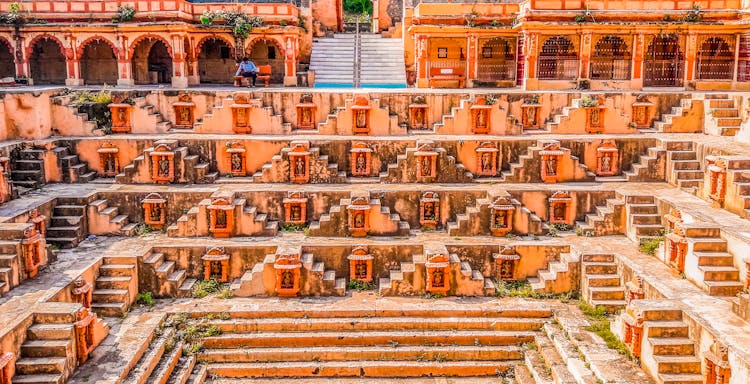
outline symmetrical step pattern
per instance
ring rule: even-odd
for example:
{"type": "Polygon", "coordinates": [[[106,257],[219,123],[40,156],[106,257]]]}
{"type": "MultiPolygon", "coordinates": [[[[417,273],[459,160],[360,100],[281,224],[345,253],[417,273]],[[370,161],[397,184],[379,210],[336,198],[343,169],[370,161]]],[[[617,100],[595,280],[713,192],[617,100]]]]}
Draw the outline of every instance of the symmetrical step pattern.
{"type": "Polygon", "coordinates": [[[309,142],[303,141],[292,141],[289,147],[283,147],[279,154],[273,156],[271,162],[264,164],[261,169],[252,176],[254,183],[283,183],[290,182],[292,169],[296,165],[290,163],[290,158],[296,157],[288,155],[297,148],[303,148],[310,154],[307,156],[306,171],[309,176],[307,183],[340,183],[346,181],[346,172],[339,170],[338,164],[329,161],[329,156],[320,154],[320,148],[311,146],[309,142]]]}
{"type": "Polygon", "coordinates": [[[582,292],[585,299],[588,303],[595,307],[603,306],[609,313],[614,313],[625,307],[625,289],[622,284],[617,264],[615,262],[615,255],[611,254],[590,254],[586,253],[581,255],[582,279],[582,292]]]}
{"type": "Polygon", "coordinates": [[[98,276],[95,281],[93,295],[92,308],[99,316],[106,317],[119,317],[127,312],[135,297],[138,292],[138,282],[137,259],[128,257],[105,257],[98,270],[98,276]]]}
{"type": "Polygon", "coordinates": [[[352,86],[354,82],[355,58],[355,35],[351,34],[337,34],[332,38],[318,38],[313,40],[313,44],[310,62],[310,70],[315,71],[315,84],[318,86],[326,86],[337,85],[352,86]]]}
{"type": "Polygon", "coordinates": [[[657,372],[652,372],[652,377],[655,377],[660,384],[699,384],[704,382],[701,373],[701,361],[696,355],[696,349],[694,341],[690,337],[689,329],[682,317],[682,311],[678,309],[644,310],[644,325],[643,330],[645,339],[641,358],[644,362],[641,366],[656,367],[657,372]]]}
{"type": "Polygon", "coordinates": [[[410,226],[407,221],[403,221],[398,213],[391,213],[390,207],[382,205],[381,199],[371,198],[364,198],[360,201],[355,197],[340,199],[339,203],[331,206],[328,213],[320,215],[319,219],[311,222],[309,229],[309,236],[337,236],[344,237],[350,235],[349,218],[350,212],[349,207],[355,204],[365,204],[369,205],[369,221],[371,224],[367,234],[373,236],[407,236],[410,232],[410,226]]]}

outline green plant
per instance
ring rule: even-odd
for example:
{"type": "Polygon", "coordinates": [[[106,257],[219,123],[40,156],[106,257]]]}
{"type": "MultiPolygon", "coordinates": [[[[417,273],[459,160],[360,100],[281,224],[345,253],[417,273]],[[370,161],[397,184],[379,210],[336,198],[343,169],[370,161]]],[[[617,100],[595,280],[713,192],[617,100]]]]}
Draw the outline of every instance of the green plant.
{"type": "Polygon", "coordinates": [[[135,230],[135,234],[139,236],[154,232],[154,229],[149,225],[144,222],[140,222],[136,225],[135,230]]]}
{"type": "Polygon", "coordinates": [[[212,278],[208,280],[203,280],[197,283],[193,288],[193,298],[203,298],[209,295],[209,294],[218,292],[221,288],[221,284],[217,280],[212,278]]]}
{"type": "Polygon", "coordinates": [[[502,24],[499,20],[495,19],[493,19],[490,24],[490,26],[494,27],[498,27],[502,25],[502,24]]]}
{"type": "Polygon", "coordinates": [[[14,2],[9,4],[9,11],[4,14],[0,14],[0,23],[16,25],[22,25],[25,21],[24,17],[20,11],[20,3],[14,2]]]}
{"type": "Polygon", "coordinates": [[[631,355],[625,344],[620,341],[610,328],[610,320],[605,308],[601,306],[594,307],[585,302],[581,301],[578,307],[588,319],[591,325],[586,328],[589,331],[595,333],[603,339],[608,347],[629,358],[632,359],[631,355]]]}
{"type": "Polygon", "coordinates": [[[682,21],[691,23],[695,22],[699,22],[702,18],[703,14],[702,15],[702,11],[700,4],[695,3],[693,6],[682,19],[682,21]]]}
{"type": "Polygon", "coordinates": [[[154,305],[154,301],[151,292],[146,292],[144,293],[138,293],[136,296],[136,303],[140,305],[144,305],[145,306],[150,307],[154,305]]]}
{"type": "Polygon", "coordinates": [[[639,247],[641,252],[645,253],[652,256],[655,255],[656,251],[664,240],[664,235],[650,238],[642,238],[640,242],[640,246],[639,247]]]}
{"type": "Polygon", "coordinates": [[[206,27],[214,27],[218,26],[229,29],[231,30],[235,38],[240,38],[244,40],[254,28],[260,27],[264,25],[264,20],[262,17],[252,16],[244,12],[238,10],[232,11],[225,10],[210,11],[204,11],[200,18],[201,24],[206,27]],[[219,25],[213,24],[219,19],[224,20],[223,24],[219,25]]]}
{"type": "Polygon", "coordinates": [[[347,285],[347,289],[360,291],[371,290],[374,288],[373,284],[370,282],[361,282],[357,280],[350,280],[347,285]]]}
{"type": "Polygon", "coordinates": [[[578,23],[582,23],[586,21],[586,18],[585,14],[579,14],[574,17],[574,21],[578,23]]]}
{"type": "Polygon", "coordinates": [[[113,22],[121,22],[128,21],[132,20],[135,16],[136,12],[135,8],[129,5],[118,6],[117,12],[117,16],[113,17],[113,22]]]}
{"type": "Polygon", "coordinates": [[[298,17],[298,21],[297,23],[298,27],[302,29],[306,34],[308,31],[306,23],[306,20],[304,16],[300,14],[298,17]]]}
{"type": "Polygon", "coordinates": [[[290,23],[286,20],[283,20],[283,19],[279,21],[279,25],[283,27],[287,26],[290,23]]]}
{"type": "Polygon", "coordinates": [[[233,297],[233,293],[231,289],[228,285],[224,285],[220,290],[218,295],[217,296],[218,298],[223,299],[229,299],[233,297]]]}
{"type": "Polygon", "coordinates": [[[303,232],[308,227],[304,224],[284,224],[280,226],[281,231],[288,232],[303,232]]]}
{"type": "Polygon", "coordinates": [[[593,98],[589,96],[583,96],[580,101],[579,103],[579,107],[583,108],[587,108],[599,106],[599,102],[597,98],[593,98]]]}
{"type": "Polygon", "coordinates": [[[373,11],[373,5],[371,0],[344,0],[343,5],[344,11],[348,13],[357,14],[366,14],[371,15],[373,11]]]}
{"type": "Polygon", "coordinates": [[[72,101],[77,104],[93,103],[97,103],[106,104],[112,103],[112,96],[111,92],[106,85],[101,90],[97,92],[93,92],[85,90],[76,91],[72,93],[72,101]]]}
{"type": "Polygon", "coordinates": [[[485,101],[485,104],[488,105],[493,105],[497,102],[498,98],[496,95],[488,95],[484,97],[485,101]]]}

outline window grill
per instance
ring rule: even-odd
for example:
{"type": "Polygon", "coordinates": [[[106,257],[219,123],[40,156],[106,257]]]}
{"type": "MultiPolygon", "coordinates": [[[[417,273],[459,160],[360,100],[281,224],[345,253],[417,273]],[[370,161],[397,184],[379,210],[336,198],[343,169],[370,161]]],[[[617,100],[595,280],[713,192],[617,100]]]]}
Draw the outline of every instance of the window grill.
{"type": "Polygon", "coordinates": [[[515,56],[515,39],[496,38],[487,41],[482,45],[479,53],[477,78],[481,81],[488,81],[515,80],[516,65],[515,56]]]}
{"type": "Polygon", "coordinates": [[[732,80],[734,76],[734,38],[731,36],[720,37],[716,36],[709,37],[707,36],[699,46],[697,61],[697,78],[701,80],[732,80]]]}
{"type": "Polygon", "coordinates": [[[737,81],[746,82],[750,82],[750,35],[741,35],[740,38],[739,54],[738,67],[737,81]]]}
{"type": "Polygon", "coordinates": [[[548,39],[544,42],[539,57],[539,61],[538,78],[549,80],[572,80],[577,78],[578,68],[578,56],[572,43],[568,38],[561,36],[556,36],[548,39]]]}
{"type": "Polygon", "coordinates": [[[630,79],[632,58],[630,49],[623,39],[618,36],[609,35],[600,39],[595,46],[591,61],[590,72],[590,78],[593,80],[626,80],[630,79]]]}
{"type": "Polygon", "coordinates": [[[649,45],[644,62],[644,86],[669,87],[681,87],[683,84],[684,70],[684,56],[680,46],[679,36],[675,35],[660,35],[655,37],[649,45]]]}

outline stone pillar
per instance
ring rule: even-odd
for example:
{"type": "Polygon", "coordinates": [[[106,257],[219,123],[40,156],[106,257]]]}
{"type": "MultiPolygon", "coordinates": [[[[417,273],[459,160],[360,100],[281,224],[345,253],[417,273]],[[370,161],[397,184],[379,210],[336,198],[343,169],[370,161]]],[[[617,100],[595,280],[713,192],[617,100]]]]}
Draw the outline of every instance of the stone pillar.
{"type": "Polygon", "coordinates": [[[478,58],[477,57],[477,48],[478,40],[476,35],[470,35],[467,40],[467,64],[466,75],[467,73],[466,86],[472,88],[473,84],[472,80],[476,79],[477,73],[476,67],[478,58]]]}
{"type": "Polygon", "coordinates": [[[581,34],[580,51],[580,66],[579,79],[588,79],[590,71],[589,69],[590,65],[592,40],[592,35],[590,31],[586,31],[581,34]]]}
{"type": "Polygon", "coordinates": [[[285,45],[284,49],[285,57],[285,67],[284,86],[296,86],[297,84],[296,69],[297,65],[298,39],[288,36],[285,39],[285,45]]]}
{"type": "Polygon", "coordinates": [[[379,0],[372,0],[372,32],[375,33],[379,33],[379,10],[380,6],[379,4],[379,0]]]}
{"type": "Polygon", "coordinates": [[[186,57],[184,43],[184,37],[176,34],[171,36],[172,38],[173,56],[172,60],[173,64],[172,88],[188,88],[188,83],[187,70],[186,57]]]}
{"type": "Polygon", "coordinates": [[[78,49],[77,51],[76,37],[72,35],[65,36],[68,40],[70,48],[66,57],[67,76],[65,82],[67,86],[80,86],[84,84],[84,82],[81,76],[80,59],[78,49]]]}
{"type": "Polygon", "coordinates": [[[524,50],[525,72],[526,80],[524,86],[525,89],[538,89],[537,70],[537,46],[539,35],[536,33],[524,32],[524,50]]]}
{"type": "Polygon", "coordinates": [[[429,83],[428,76],[428,41],[426,37],[422,35],[417,35],[415,41],[415,51],[417,67],[417,87],[422,88],[428,87],[429,83]]]}
{"type": "MultiPolygon", "coordinates": [[[[15,57],[16,77],[25,77],[30,79],[28,67],[28,61],[24,52],[24,41],[19,32],[13,35],[15,47],[12,49],[15,57]]],[[[28,54],[30,58],[31,53],[31,49],[30,48],[28,54]]]]}
{"type": "Polygon", "coordinates": [[[686,82],[695,79],[695,61],[697,46],[697,37],[695,33],[689,33],[686,38],[685,51],[685,78],[684,78],[686,82]]]}
{"type": "Polygon", "coordinates": [[[120,36],[120,42],[121,44],[120,53],[118,56],[118,75],[117,86],[134,86],[134,81],[132,73],[132,64],[129,50],[128,49],[128,40],[127,36],[120,36]]]}
{"type": "Polygon", "coordinates": [[[642,89],[643,85],[643,66],[645,47],[645,37],[642,33],[633,36],[633,51],[631,83],[631,87],[634,89],[642,89]]]}
{"type": "Polygon", "coordinates": [[[196,47],[195,39],[191,37],[192,38],[182,40],[188,40],[189,46],[185,47],[186,56],[186,60],[188,83],[190,85],[200,85],[200,77],[198,64],[197,57],[197,53],[194,48],[196,47]]]}

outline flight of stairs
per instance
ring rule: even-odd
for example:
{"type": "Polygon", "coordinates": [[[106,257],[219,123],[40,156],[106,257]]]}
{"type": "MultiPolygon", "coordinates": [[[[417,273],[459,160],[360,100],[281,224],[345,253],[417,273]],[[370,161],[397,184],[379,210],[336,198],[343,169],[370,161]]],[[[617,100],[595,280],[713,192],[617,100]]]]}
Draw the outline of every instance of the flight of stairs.
{"type": "Polygon", "coordinates": [[[695,99],[691,96],[685,98],[681,98],[678,106],[672,107],[670,113],[663,114],[659,120],[653,122],[653,129],[640,129],[639,133],[666,132],[675,132],[672,126],[681,121],[680,120],[690,118],[690,112],[693,108],[695,103],[701,103],[704,101],[695,99]]]}
{"type": "Polygon", "coordinates": [[[65,147],[56,147],[51,150],[56,156],[61,167],[62,182],[69,183],[87,183],[96,178],[96,172],[88,170],[88,163],[80,161],[78,154],[70,154],[70,150],[65,147]]]}
{"type": "MultiPolygon", "coordinates": [[[[540,153],[546,146],[555,142],[554,140],[540,140],[533,146],[527,147],[527,153],[518,155],[518,161],[510,164],[509,169],[501,172],[504,182],[515,183],[541,182],[541,171],[539,165],[532,167],[527,164],[527,162],[534,163],[534,159],[542,160],[540,153]]],[[[569,148],[559,147],[565,153],[560,161],[559,169],[567,168],[574,169],[573,180],[558,180],[558,182],[579,181],[594,181],[596,177],[594,173],[590,171],[586,165],[579,161],[578,157],[571,155],[569,148]]]]}
{"type": "Polygon", "coordinates": [[[137,227],[137,223],[131,223],[128,215],[120,214],[118,207],[109,207],[107,199],[99,199],[88,204],[89,233],[96,235],[115,235],[132,236],[135,232],[137,227]]]}
{"type": "Polygon", "coordinates": [[[657,366],[657,372],[653,372],[652,376],[656,378],[658,384],[700,384],[704,382],[701,372],[701,361],[696,355],[695,343],[690,337],[689,328],[683,319],[682,310],[665,308],[663,309],[647,309],[643,311],[644,320],[643,333],[645,338],[641,358],[643,362],[642,366],[657,366]]]}
{"type": "Polygon", "coordinates": [[[733,265],[734,256],[728,251],[727,241],[721,237],[721,229],[717,227],[709,227],[699,226],[695,227],[687,226],[684,233],[688,243],[688,255],[685,262],[685,270],[697,269],[697,274],[686,273],[690,280],[713,296],[734,296],[739,292],[745,287],[739,278],[740,271],[733,265]]]}
{"type": "Polygon", "coordinates": [[[627,236],[632,240],[638,242],[642,239],[657,237],[664,234],[664,228],[661,222],[661,216],[659,216],[655,200],[653,196],[644,196],[630,195],[624,197],[627,216],[626,229],[627,236]]]}
{"type": "Polygon", "coordinates": [[[625,200],[621,195],[614,198],[610,198],[606,200],[606,206],[595,206],[595,212],[586,214],[584,222],[576,222],[577,232],[586,237],[598,236],[619,235],[623,232],[617,228],[625,228],[624,224],[626,216],[625,211],[625,200]]]}
{"type": "Polygon", "coordinates": [[[379,176],[381,183],[408,183],[419,182],[423,183],[427,182],[446,183],[473,183],[474,176],[471,172],[444,148],[437,146],[432,140],[417,140],[415,147],[406,148],[405,154],[398,154],[396,163],[389,163],[385,171],[381,172],[379,176]],[[436,173],[435,177],[428,177],[424,176],[420,179],[417,178],[417,174],[418,152],[433,152],[438,155],[434,157],[436,173]]]}
{"type": "Polygon", "coordinates": [[[736,107],[735,100],[727,94],[710,94],[705,96],[708,106],[709,116],[716,123],[715,132],[707,132],[709,133],[724,136],[735,136],[741,127],[742,121],[739,109],[736,107]]]}
{"type": "Polygon", "coordinates": [[[192,293],[192,288],[198,279],[188,277],[186,269],[178,269],[175,261],[167,260],[165,254],[160,252],[152,252],[149,256],[145,257],[143,263],[144,267],[150,267],[155,277],[154,281],[147,282],[154,289],[149,290],[158,296],[183,298],[184,297],[190,297],[192,293]]]}
{"type": "Polygon", "coordinates": [[[25,148],[19,150],[17,155],[11,157],[11,176],[14,186],[26,189],[35,189],[40,187],[46,183],[45,175],[44,158],[45,149],[25,148]]]}
{"type": "Polygon", "coordinates": [[[310,70],[315,71],[315,84],[331,84],[354,85],[355,57],[355,34],[337,34],[332,38],[318,38],[313,40],[313,44],[310,65],[310,70]]]}
{"type": "MultiPolygon", "coordinates": [[[[427,280],[427,271],[425,263],[429,261],[428,257],[438,252],[448,253],[444,246],[435,246],[432,253],[427,248],[423,254],[412,255],[412,261],[400,262],[400,268],[390,270],[388,277],[380,278],[378,284],[378,291],[380,295],[387,296],[412,295],[421,295],[426,293],[424,284],[427,280]]],[[[468,262],[462,262],[457,254],[452,253],[448,255],[448,260],[451,276],[446,276],[446,280],[451,282],[450,291],[446,294],[459,296],[474,295],[479,292],[490,296],[495,293],[495,286],[491,279],[484,277],[480,271],[472,268],[468,262]]]]}
{"type": "Polygon", "coordinates": [[[279,154],[273,156],[271,162],[265,164],[256,172],[252,176],[254,183],[273,183],[290,182],[290,178],[291,166],[289,153],[293,152],[297,148],[305,148],[305,152],[309,152],[308,161],[309,183],[339,183],[345,181],[347,176],[345,171],[340,171],[337,163],[329,161],[329,157],[320,153],[320,148],[311,146],[310,142],[304,141],[292,141],[289,146],[282,148],[279,154]]]}
{"type": "Polygon", "coordinates": [[[100,317],[119,317],[127,312],[138,290],[137,259],[133,257],[105,257],[102,265],[99,266],[98,273],[94,286],[92,304],[92,308],[100,317]]]}
{"type": "Polygon", "coordinates": [[[582,270],[582,293],[586,301],[594,307],[603,306],[609,313],[614,313],[625,307],[625,289],[621,282],[621,280],[615,260],[615,255],[611,254],[581,254],[582,270]]]}
{"type": "Polygon", "coordinates": [[[704,173],[701,169],[701,164],[698,160],[693,141],[666,141],[662,143],[667,152],[667,181],[672,184],[689,191],[693,192],[703,183],[704,173]]]}
{"type": "MultiPolygon", "coordinates": [[[[348,207],[355,203],[361,204],[355,201],[356,197],[340,199],[338,204],[333,204],[330,208],[328,213],[321,214],[319,219],[311,222],[309,229],[309,236],[348,236],[348,223],[349,211],[348,207]]],[[[391,214],[390,207],[381,205],[381,199],[371,198],[366,198],[365,201],[370,207],[370,221],[381,223],[378,227],[370,227],[369,236],[407,236],[410,232],[410,226],[408,222],[401,220],[399,213],[391,214]]]]}
{"type": "Polygon", "coordinates": [[[527,279],[531,287],[536,291],[546,293],[554,293],[567,292],[571,290],[570,283],[573,279],[573,274],[580,262],[580,256],[575,252],[563,252],[559,254],[559,260],[549,262],[546,270],[538,270],[538,277],[530,277],[527,279]],[[556,279],[564,283],[561,284],[555,284],[556,279]]]}
{"type": "Polygon", "coordinates": [[[359,58],[359,81],[360,87],[385,86],[406,86],[406,80],[403,41],[399,38],[383,38],[378,34],[360,34],[359,58]]]}
{"type": "Polygon", "coordinates": [[[2,296],[20,283],[20,278],[19,273],[21,266],[17,253],[18,244],[16,242],[8,241],[0,241],[0,298],[2,296]]]}
{"type": "Polygon", "coordinates": [[[46,229],[46,239],[47,243],[63,248],[70,248],[75,247],[86,237],[84,219],[85,221],[86,206],[77,199],[73,198],[58,198],[55,206],[52,212],[50,227],[46,229]]]}

